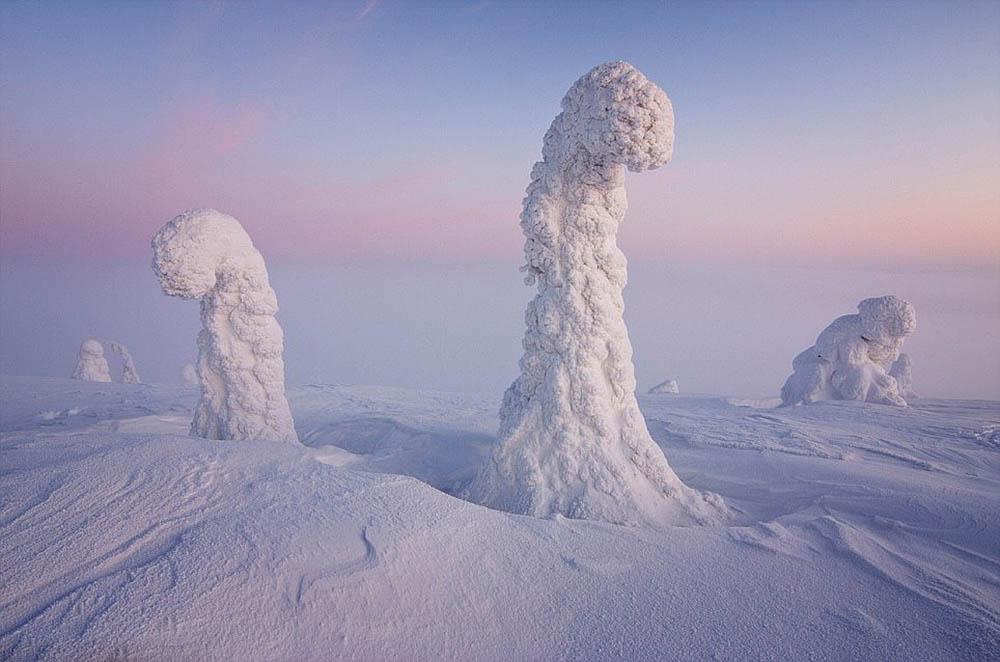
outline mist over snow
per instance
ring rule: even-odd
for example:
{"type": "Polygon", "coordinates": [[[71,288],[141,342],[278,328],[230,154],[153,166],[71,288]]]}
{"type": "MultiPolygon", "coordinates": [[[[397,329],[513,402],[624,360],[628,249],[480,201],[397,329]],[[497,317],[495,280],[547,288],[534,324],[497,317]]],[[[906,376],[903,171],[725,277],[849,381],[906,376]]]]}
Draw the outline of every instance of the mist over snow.
{"type": "MultiPolygon", "coordinates": [[[[640,393],[669,377],[681,383],[685,393],[712,393],[746,397],[776,396],[794,358],[836,315],[854,310],[859,300],[890,291],[912,303],[920,313],[920,326],[904,345],[918,376],[917,392],[924,397],[1000,398],[1000,360],[983,348],[1000,346],[1000,270],[920,269],[882,270],[668,264],[631,260],[624,302],[640,393]]],[[[517,261],[507,263],[429,265],[356,263],[332,264],[268,262],[271,283],[282,305],[277,319],[285,331],[286,382],[293,384],[320,382],[395,385],[493,394],[502,392],[517,375],[524,307],[531,295],[517,276],[517,261]]],[[[0,374],[67,376],[75,362],[81,339],[91,335],[116,339],[129,347],[146,382],[181,383],[180,370],[194,358],[193,340],[200,327],[197,305],[164,296],[146,261],[50,265],[5,258],[0,265],[0,374]]]]}

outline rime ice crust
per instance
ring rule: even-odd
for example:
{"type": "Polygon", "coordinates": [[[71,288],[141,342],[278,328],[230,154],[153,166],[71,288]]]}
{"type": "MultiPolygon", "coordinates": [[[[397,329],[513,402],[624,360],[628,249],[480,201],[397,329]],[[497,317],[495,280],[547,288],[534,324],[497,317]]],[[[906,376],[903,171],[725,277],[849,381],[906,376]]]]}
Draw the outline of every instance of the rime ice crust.
{"type": "Polygon", "coordinates": [[[112,342],[111,345],[112,350],[122,359],[122,383],[135,384],[141,383],[134,361],[128,349],[120,343],[112,342]]]}
{"type": "Polygon", "coordinates": [[[499,509],[545,517],[555,515],[631,524],[706,523],[722,519],[726,509],[719,496],[691,490],[680,481],[649,434],[636,401],[632,350],[623,318],[626,259],[617,246],[616,233],[626,211],[624,168],[639,171],[657,167],[670,160],[673,142],[673,113],[667,94],[626,62],[612,62],[596,67],[572,85],[544,139],[543,159],[534,165],[520,222],[525,235],[526,283],[537,285],[538,295],[528,304],[520,376],[506,391],[501,409],[498,445],[467,490],[471,499],[499,509]]]}
{"type": "Polygon", "coordinates": [[[896,379],[890,373],[893,363],[901,357],[900,349],[905,338],[912,333],[916,325],[915,311],[912,304],[892,295],[862,300],[858,306],[859,314],[840,316],[819,335],[814,346],[800,353],[793,361],[793,373],[785,382],[781,394],[785,406],[824,400],[854,400],[901,406],[907,405],[896,379]]]}
{"type": "Polygon", "coordinates": [[[91,338],[86,340],[82,343],[78,354],[77,363],[72,375],[73,379],[98,382],[112,382],[109,366],[105,357],[103,347],[99,341],[91,338]]]}
{"type": "Polygon", "coordinates": [[[189,299],[200,299],[202,327],[198,337],[199,357],[197,370],[202,392],[191,427],[192,434],[209,439],[298,441],[284,390],[283,333],[275,317],[278,308],[263,259],[248,235],[236,219],[211,209],[198,209],[183,213],[166,224],[153,238],[153,268],[166,294],[189,299]]]}

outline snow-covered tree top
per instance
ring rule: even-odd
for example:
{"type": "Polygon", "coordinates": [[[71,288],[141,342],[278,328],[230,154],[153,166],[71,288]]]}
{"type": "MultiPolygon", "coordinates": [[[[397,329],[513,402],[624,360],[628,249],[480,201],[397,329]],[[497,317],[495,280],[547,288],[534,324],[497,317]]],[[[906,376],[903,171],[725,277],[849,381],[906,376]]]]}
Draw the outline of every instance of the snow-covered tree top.
{"type": "Polygon", "coordinates": [[[154,254],[153,266],[164,291],[169,295],[194,299],[202,297],[215,288],[220,273],[228,271],[259,275],[266,279],[266,268],[262,257],[241,225],[235,218],[212,209],[193,209],[180,214],[164,226],[152,239],[154,254]]]}
{"type": "Polygon", "coordinates": [[[865,334],[869,340],[888,337],[895,338],[902,338],[908,336],[915,330],[916,324],[915,308],[909,302],[892,295],[865,299],[858,304],[860,316],[865,334]]]}
{"type": "Polygon", "coordinates": [[[597,66],[575,82],[562,100],[562,112],[546,137],[543,153],[545,157],[559,159],[558,149],[571,149],[582,146],[596,163],[619,163],[636,172],[660,166],[670,160],[673,151],[674,125],[672,106],[665,92],[627,62],[615,61],[597,66]]]}
{"type": "Polygon", "coordinates": [[[103,357],[104,353],[102,344],[95,339],[90,338],[82,342],[79,352],[80,357],[103,357]]]}

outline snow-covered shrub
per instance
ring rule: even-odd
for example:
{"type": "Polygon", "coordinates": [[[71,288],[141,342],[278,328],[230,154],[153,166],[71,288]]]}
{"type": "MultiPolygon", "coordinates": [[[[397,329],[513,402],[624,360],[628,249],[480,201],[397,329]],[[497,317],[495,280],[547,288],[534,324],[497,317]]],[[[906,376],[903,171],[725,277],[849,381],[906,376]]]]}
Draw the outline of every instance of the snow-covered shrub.
{"type": "Polygon", "coordinates": [[[137,384],[141,383],[134,361],[128,349],[120,343],[112,342],[111,345],[112,351],[119,355],[122,362],[122,383],[137,384]]]}
{"type": "Polygon", "coordinates": [[[790,405],[825,400],[855,400],[902,406],[907,404],[895,379],[889,374],[892,364],[899,358],[902,341],[915,330],[916,318],[913,305],[892,295],[862,300],[858,305],[859,313],[838,317],[818,336],[815,345],[800,353],[793,361],[793,374],[786,380],[781,393],[783,405],[790,405]]]}
{"type": "Polygon", "coordinates": [[[499,509],[539,516],[560,515],[622,523],[704,523],[721,519],[726,509],[719,496],[691,490],[678,479],[650,435],[636,401],[632,351],[623,317],[626,259],[616,244],[616,233],[626,211],[624,168],[639,171],[658,167],[670,159],[673,143],[673,113],[668,96],[627,62],[610,62],[594,68],[571,87],[544,139],[542,159],[534,165],[521,216],[525,245],[527,284],[537,284],[537,296],[528,304],[520,375],[504,394],[498,445],[467,490],[471,499],[499,509]]]}
{"type": "Polygon", "coordinates": [[[202,391],[191,428],[194,435],[210,439],[298,441],[284,390],[283,333],[275,317],[278,308],[275,294],[270,285],[264,260],[237,219],[210,209],[199,209],[186,212],[169,221],[153,238],[153,268],[166,294],[189,299],[200,299],[202,327],[198,337],[198,376],[202,391]]]}
{"type": "Polygon", "coordinates": [[[197,371],[194,365],[189,363],[184,365],[181,371],[182,382],[187,385],[195,386],[199,384],[199,381],[197,371]]]}
{"type": "Polygon", "coordinates": [[[109,366],[105,357],[102,344],[94,338],[84,340],[79,350],[76,366],[71,377],[78,380],[101,382],[112,382],[109,366]]]}
{"type": "Polygon", "coordinates": [[[648,389],[650,394],[679,394],[679,387],[677,381],[672,379],[668,379],[648,389]]]}
{"type": "Polygon", "coordinates": [[[896,381],[900,395],[904,398],[914,398],[918,397],[913,390],[912,362],[908,354],[904,353],[900,353],[899,357],[892,365],[889,373],[896,381]]]}

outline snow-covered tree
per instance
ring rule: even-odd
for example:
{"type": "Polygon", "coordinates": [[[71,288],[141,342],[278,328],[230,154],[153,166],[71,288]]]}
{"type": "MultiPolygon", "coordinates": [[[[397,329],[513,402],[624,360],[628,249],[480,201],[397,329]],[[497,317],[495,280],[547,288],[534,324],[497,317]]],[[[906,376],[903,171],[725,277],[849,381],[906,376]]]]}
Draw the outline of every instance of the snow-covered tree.
{"type": "Polygon", "coordinates": [[[626,260],[616,243],[616,233],[626,211],[624,170],[641,171],[657,167],[670,160],[673,142],[673,113],[668,96],[627,62],[612,62],[598,66],[577,81],[562,100],[562,109],[545,136],[541,160],[534,165],[521,216],[525,245],[527,284],[537,284],[537,295],[528,305],[520,375],[503,396],[498,445],[468,489],[469,498],[498,509],[541,516],[559,515],[621,523],[705,523],[722,519],[726,509],[719,496],[692,490],[678,479],[649,433],[636,401],[632,351],[623,317],[623,288],[626,283],[626,260]]]}
{"type": "Polygon", "coordinates": [[[650,394],[679,394],[679,387],[677,381],[672,379],[668,379],[648,389],[650,394]]]}
{"type": "Polygon", "coordinates": [[[900,353],[898,359],[892,363],[889,374],[896,380],[900,395],[904,398],[914,398],[918,397],[913,390],[912,362],[908,354],[900,353]]]}
{"type": "Polygon", "coordinates": [[[191,428],[194,435],[210,439],[298,441],[284,390],[283,333],[275,317],[278,309],[275,293],[271,287],[263,258],[239,222],[234,218],[211,209],[198,209],[186,212],[169,221],[153,238],[153,268],[166,294],[190,299],[200,299],[202,327],[198,337],[198,375],[202,391],[191,428]]]}
{"type": "Polygon", "coordinates": [[[128,349],[122,343],[112,342],[111,345],[112,350],[119,356],[122,362],[122,383],[137,384],[141,383],[134,361],[128,349]]]}
{"type": "Polygon", "coordinates": [[[101,382],[112,382],[109,366],[105,357],[102,344],[94,338],[84,340],[79,350],[76,366],[71,377],[78,380],[101,382]]]}
{"type": "Polygon", "coordinates": [[[911,304],[897,297],[892,295],[862,300],[858,305],[859,313],[841,316],[833,321],[817,338],[815,345],[800,353],[793,361],[793,374],[785,381],[781,394],[785,406],[824,400],[854,400],[901,406],[907,405],[896,381],[889,373],[892,365],[899,357],[903,340],[912,333],[916,325],[915,310],[911,304]]]}

